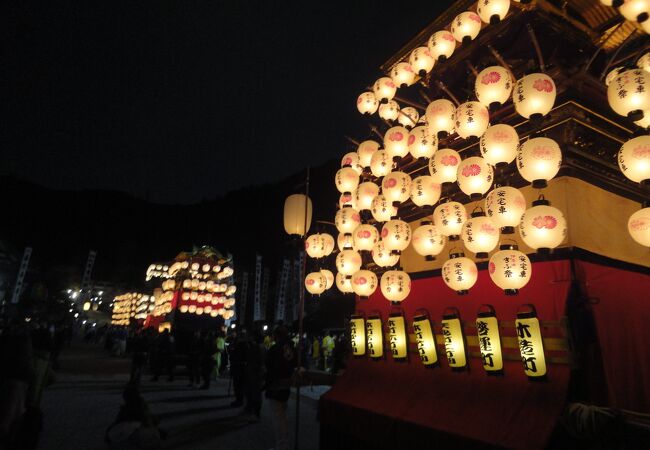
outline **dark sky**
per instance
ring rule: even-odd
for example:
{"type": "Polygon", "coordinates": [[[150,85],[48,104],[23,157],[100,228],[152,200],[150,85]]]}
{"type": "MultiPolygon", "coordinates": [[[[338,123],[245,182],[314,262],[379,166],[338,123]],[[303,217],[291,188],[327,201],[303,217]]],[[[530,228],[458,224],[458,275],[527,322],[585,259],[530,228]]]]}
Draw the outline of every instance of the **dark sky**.
{"type": "Polygon", "coordinates": [[[5,113],[0,130],[0,173],[18,176],[53,188],[121,190],[162,203],[188,203],[210,198],[245,185],[277,180],[309,164],[317,164],[342,154],[347,144],[342,135],[364,129],[354,103],[357,95],[380,75],[377,67],[434,18],[448,2],[411,2],[406,9],[394,3],[375,1],[318,2],[258,1],[74,1],[7,2],[1,7],[0,30],[3,52],[2,101],[5,113]]]}

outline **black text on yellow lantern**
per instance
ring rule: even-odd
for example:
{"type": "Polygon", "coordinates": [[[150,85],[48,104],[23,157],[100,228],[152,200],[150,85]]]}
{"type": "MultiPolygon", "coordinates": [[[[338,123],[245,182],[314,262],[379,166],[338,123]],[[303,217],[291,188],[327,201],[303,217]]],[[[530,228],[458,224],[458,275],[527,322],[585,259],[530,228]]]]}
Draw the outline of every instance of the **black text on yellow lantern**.
{"type": "Polygon", "coordinates": [[[513,100],[516,112],[525,118],[529,118],[535,120],[544,116],[553,108],[557,92],[555,85],[551,77],[543,73],[532,73],[521,78],[517,81],[513,90],[513,100]]]}
{"type": "Polygon", "coordinates": [[[284,209],[284,227],[286,232],[291,235],[296,235],[303,236],[309,229],[311,223],[312,211],[312,204],[311,200],[303,194],[292,194],[285,200],[284,209]]]}
{"type": "Polygon", "coordinates": [[[497,246],[500,237],[499,228],[494,224],[490,218],[486,217],[484,212],[478,211],[473,213],[471,218],[467,220],[463,226],[461,237],[464,244],[467,249],[475,254],[477,258],[487,258],[489,253],[497,246]]]}
{"type": "Polygon", "coordinates": [[[480,137],[485,131],[489,124],[489,114],[487,108],[479,102],[475,101],[471,101],[460,104],[456,109],[455,114],[455,128],[458,135],[464,139],[471,137],[480,137]]]}
{"type": "Polygon", "coordinates": [[[370,140],[365,140],[359,144],[357,149],[357,153],[359,157],[359,164],[363,167],[370,167],[371,159],[374,153],[379,149],[379,145],[376,141],[370,140]]]}
{"type": "Polygon", "coordinates": [[[436,137],[426,125],[421,125],[412,129],[408,138],[408,143],[409,151],[414,158],[431,158],[437,149],[438,142],[436,137]]]}
{"type": "Polygon", "coordinates": [[[422,221],[420,226],[413,231],[412,240],[411,240],[413,248],[418,254],[425,257],[427,261],[433,261],[437,255],[441,253],[447,241],[446,237],[442,235],[432,223],[431,221],[422,221]]]}
{"type": "Polygon", "coordinates": [[[361,222],[360,216],[358,211],[350,207],[345,207],[339,210],[338,210],[335,216],[335,225],[340,233],[352,233],[361,222]]]}
{"type": "Polygon", "coordinates": [[[456,107],[450,100],[444,99],[439,99],[430,103],[427,107],[425,113],[427,121],[427,125],[431,132],[438,136],[441,133],[451,134],[454,130],[455,113],[456,107]]]}
{"type": "Polygon", "coordinates": [[[352,285],[351,282],[351,278],[341,273],[337,273],[335,279],[336,285],[340,292],[345,293],[343,294],[349,293],[353,293],[352,285]]]}
{"type": "Polygon", "coordinates": [[[409,175],[400,171],[393,171],[384,177],[382,184],[382,193],[388,201],[395,203],[401,203],[406,201],[410,198],[411,186],[412,181],[409,175]]]}
{"type": "Polygon", "coordinates": [[[363,92],[357,99],[357,108],[360,113],[366,115],[371,115],[375,113],[378,109],[379,103],[375,96],[373,92],[363,92]]]}
{"type": "Polygon", "coordinates": [[[407,248],[411,240],[411,229],[408,223],[398,219],[392,219],[384,224],[382,228],[381,237],[386,249],[396,252],[401,252],[407,248]]]}
{"type": "Polygon", "coordinates": [[[407,87],[413,84],[415,80],[415,73],[411,65],[407,62],[399,62],[391,69],[390,74],[391,78],[397,86],[402,88],[407,87]]]}
{"type": "Polygon", "coordinates": [[[435,60],[443,61],[451,57],[455,49],[456,42],[453,34],[446,30],[442,30],[434,33],[428,40],[428,48],[431,55],[435,60]]]}
{"type": "Polygon", "coordinates": [[[517,245],[511,244],[500,245],[500,250],[493,254],[488,264],[488,271],[492,280],[499,288],[503,289],[506,295],[517,295],[519,290],[525,286],[530,280],[532,273],[532,265],[527,255],[518,250],[517,245]]]}
{"type": "Polygon", "coordinates": [[[450,314],[448,315],[444,315],[441,323],[443,342],[448,363],[451,368],[464,368],[467,364],[465,346],[460,318],[455,314],[450,314]]]}
{"type": "Polygon", "coordinates": [[[517,154],[517,168],[521,176],[526,180],[532,183],[532,186],[537,189],[543,188],[547,186],[547,181],[555,177],[559,170],[562,162],[562,152],[557,142],[549,138],[541,137],[537,137],[526,141],[520,145],[517,154]]]}
{"type": "Polygon", "coordinates": [[[362,299],[366,299],[372,295],[375,291],[378,285],[378,280],[376,275],[372,271],[366,270],[360,270],[355,273],[352,276],[351,282],[354,293],[358,295],[362,299]]]}
{"type": "Polygon", "coordinates": [[[478,277],[478,272],[475,262],[465,256],[462,252],[450,254],[450,259],[443,264],[441,271],[442,278],[446,285],[461,295],[467,294],[477,281],[478,277]]]}
{"type": "Polygon", "coordinates": [[[411,53],[409,58],[409,62],[415,73],[421,76],[425,76],[427,73],[431,71],[435,64],[435,60],[429,51],[428,47],[416,47],[411,53]]]}
{"type": "Polygon", "coordinates": [[[515,327],[521,356],[524,367],[525,374],[530,377],[541,377],[545,376],[547,371],[540,325],[534,309],[531,311],[518,313],[515,323],[515,327]]]}
{"type": "Polygon", "coordinates": [[[380,194],[373,199],[371,207],[371,212],[374,219],[378,222],[385,222],[389,220],[393,217],[397,215],[397,207],[382,194],[380,194]]]}
{"type": "Polygon", "coordinates": [[[650,207],[646,207],[632,214],[628,221],[628,231],[634,241],[643,246],[650,247],[650,207]]]}
{"type": "Polygon", "coordinates": [[[429,175],[423,175],[413,179],[411,186],[411,201],[417,206],[432,206],[440,200],[441,189],[441,185],[435,182],[433,178],[429,175]]]}
{"type": "Polygon", "coordinates": [[[343,250],[337,255],[336,260],[336,265],[338,272],[342,274],[347,276],[351,276],[361,268],[362,259],[359,253],[355,250],[347,249],[348,250],[343,250]]]}
{"type": "Polygon", "coordinates": [[[440,233],[449,237],[450,240],[457,240],[461,234],[463,225],[467,218],[467,213],[464,205],[458,202],[451,201],[438,205],[435,209],[433,215],[433,220],[434,224],[440,233]]]}
{"type": "Polygon", "coordinates": [[[522,216],[519,227],[520,234],[525,244],[539,252],[547,252],[551,249],[555,248],[563,242],[567,234],[567,222],[562,212],[558,209],[551,206],[547,200],[542,198],[533,202],[533,206],[527,210],[522,216]]]}
{"type": "Polygon", "coordinates": [[[479,312],[476,322],[477,333],[478,341],[482,359],[483,367],[487,372],[497,372],[503,370],[503,359],[498,325],[498,321],[492,308],[488,311],[479,312]]]}
{"type": "Polygon", "coordinates": [[[438,150],[430,159],[429,164],[429,172],[435,182],[439,184],[451,182],[452,183],[457,181],[457,170],[461,160],[460,155],[455,150],[446,148],[438,150]]]}
{"type": "Polygon", "coordinates": [[[304,284],[308,292],[313,295],[319,295],[323,293],[326,289],[327,285],[327,281],[324,275],[320,271],[310,273],[306,276],[304,284]]]}
{"type": "Polygon", "coordinates": [[[360,211],[371,210],[372,206],[372,202],[379,193],[380,189],[378,185],[370,181],[360,183],[354,193],[354,204],[356,209],[360,211]]]}
{"type": "Polygon", "coordinates": [[[413,317],[413,329],[417,345],[418,353],[422,362],[426,366],[434,365],[438,362],[438,358],[435,339],[430,321],[427,316],[423,315],[413,317]]]}
{"type": "Polygon", "coordinates": [[[383,332],[381,318],[378,316],[369,316],[366,322],[366,340],[367,352],[370,357],[374,359],[378,359],[383,357],[383,332]]]}
{"type": "Polygon", "coordinates": [[[335,183],[337,188],[341,193],[352,192],[356,189],[359,183],[359,175],[357,171],[348,165],[347,167],[343,167],[338,170],[335,176],[335,183]]]}
{"type": "Polygon", "coordinates": [[[624,71],[616,76],[610,83],[607,90],[609,106],[618,114],[627,117],[631,120],[640,120],[644,118],[644,111],[650,110],[650,93],[647,87],[650,83],[650,74],[644,70],[638,69],[624,71]]]}
{"type": "Polygon", "coordinates": [[[392,171],[393,165],[392,158],[387,151],[383,150],[378,150],[371,156],[370,166],[371,172],[373,176],[378,177],[382,177],[388,174],[392,171]]]}
{"type": "Polygon", "coordinates": [[[400,256],[397,254],[393,254],[390,249],[389,251],[385,246],[382,240],[380,239],[371,251],[371,255],[375,264],[376,264],[380,267],[392,267],[396,265],[399,261],[400,256]]]}
{"type": "Polygon", "coordinates": [[[379,240],[379,233],[375,227],[371,225],[367,224],[360,224],[355,230],[353,234],[354,248],[359,251],[371,251],[379,240]]]}
{"type": "Polygon", "coordinates": [[[393,303],[398,303],[407,298],[410,293],[411,287],[411,281],[409,276],[406,272],[399,270],[390,270],[383,273],[382,275],[380,285],[381,291],[385,298],[393,303]]]}
{"type": "Polygon", "coordinates": [[[485,203],[486,214],[493,222],[496,226],[500,227],[503,234],[514,234],[514,227],[519,226],[520,220],[526,209],[526,201],[524,196],[518,189],[507,186],[493,189],[487,196],[485,203]]]}
{"type": "Polygon", "coordinates": [[[397,120],[399,116],[400,112],[400,108],[398,102],[391,100],[387,102],[380,105],[379,108],[378,113],[381,119],[391,122],[397,120]]]}
{"type": "Polygon", "coordinates": [[[492,0],[490,1],[479,1],[477,4],[477,12],[483,22],[487,24],[495,24],[500,22],[507,15],[510,5],[510,0],[492,0]]]}
{"type": "Polygon", "coordinates": [[[406,331],[406,323],[402,314],[391,314],[388,319],[387,324],[389,339],[389,346],[393,359],[398,360],[406,359],[408,354],[408,339],[406,331]]]}
{"type": "Polygon", "coordinates": [[[350,336],[352,352],[353,356],[361,356],[365,355],[366,351],[366,330],[365,321],[363,317],[359,316],[351,316],[350,323],[350,336]]]}
{"type": "Polygon", "coordinates": [[[501,164],[508,164],[514,160],[517,155],[517,149],[519,145],[519,137],[515,128],[506,124],[497,124],[487,128],[486,132],[481,136],[480,143],[480,147],[481,153],[486,162],[494,166],[501,164]]]}
{"type": "Polygon", "coordinates": [[[635,182],[640,183],[650,179],[650,136],[644,135],[631,139],[624,143],[619,151],[617,156],[619,167],[625,177],[635,182]]]}

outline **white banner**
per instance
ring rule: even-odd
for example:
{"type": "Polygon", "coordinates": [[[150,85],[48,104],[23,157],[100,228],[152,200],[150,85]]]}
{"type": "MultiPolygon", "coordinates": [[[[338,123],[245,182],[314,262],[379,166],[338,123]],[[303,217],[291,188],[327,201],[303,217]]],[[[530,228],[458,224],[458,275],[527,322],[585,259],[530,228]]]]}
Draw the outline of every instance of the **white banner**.
{"type": "Polygon", "coordinates": [[[23,287],[24,280],[29,264],[30,256],[31,258],[32,248],[30,247],[26,247],[23,254],[16,281],[14,288],[13,295],[11,301],[12,305],[18,303],[23,287]]]}
{"type": "Polygon", "coordinates": [[[248,272],[243,272],[242,275],[241,284],[238,288],[239,295],[238,296],[239,312],[240,324],[243,324],[246,320],[246,312],[248,288],[248,279],[249,277],[248,272]]]}
{"type": "Polygon", "coordinates": [[[277,300],[275,314],[275,321],[285,321],[286,303],[286,296],[287,286],[289,282],[290,270],[290,261],[285,259],[282,266],[278,279],[277,300]]]}
{"type": "Polygon", "coordinates": [[[261,289],[262,267],[262,255],[256,255],[255,277],[254,296],[254,313],[253,320],[256,321],[262,320],[261,313],[261,289]]]}

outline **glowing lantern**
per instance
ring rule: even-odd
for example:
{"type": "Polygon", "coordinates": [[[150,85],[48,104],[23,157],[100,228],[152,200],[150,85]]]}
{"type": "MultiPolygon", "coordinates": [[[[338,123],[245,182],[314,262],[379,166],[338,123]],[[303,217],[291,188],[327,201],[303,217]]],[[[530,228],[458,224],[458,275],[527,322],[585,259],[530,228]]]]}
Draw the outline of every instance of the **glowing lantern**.
{"type": "Polygon", "coordinates": [[[379,103],[373,92],[363,92],[357,99],[357,108],[360,113],[366,115],[371,115],[375,113],[378,109],[379,103]]]}
{"type": "Polygon", "coordinates": [[[644,135],[629,140],[623,144],[618,154],[618,161],[619,167],[624,175],[633,182],[641,183],[650,179],[650,136],[644,135]]]}
{"type": "Polygon", "coordinates": [[[514,85],[514,81],[509,70],[500,66],[491,66],[481,71],[477,76],[475,83],[475,93],[479,102],[485,106],[492,108],[505,103],[510,97],[514,85]]]}
{"type": "Polygon", "coordinates": [[[390,250],[386,249],[384,243],[380,240],[374,247],[371,252],[374,263],[381,267],[392,267],[396,265],[399,261],[399,255],[393,254],[390,250]]]}
{"type": "Polygon", "coordinates": [[[634,21],[641,23],[647,21],[649,16],[650,10],[650,0],[625,0],[619,7],[619,11],[623,17],[625,17],[627,20],[634,21]]]}
{"type": "Polygon", "coordinates": [[[347,166],[352,168],[356,171],[358,175],[361,175],[363,171],[363,167],[359,163],[359,157],[357,152],[347,152],[343,157],[341,161],[341,166],[342,168],[347,166]]]}
{"type": "Polygon", "coordinates": [[[476,320],[477,336],[482,359],[483,367],[487,372],[497,372],[503,370],[503,361],[498,324],[494,309],[488,305],[489,310],[479,312],[476,320]]]}
{"type": "Polygon", "coordinates": [[[360,211],[366,210],[370,210],[372,206],[372,202],[377,195],[379,195],[379,186],[372,182],[365,182],[360,184],[357,188],[355,192],[355,201],[354,201],[356,208],[360,211]]]}
{"type": "Polygon", "coordinates": [[[529,247],[545,253],[561,244],[565,238],[567,233],[567,222],[560,210],[551,206],[547,200],[541,198],[533,202],[533,206],[523,214],[519,227],[520,234],[523,240],[529,247]]]}
{"type": "Polygon", "coordinates": [[[483,157],[487,163],[496,166],[499,164],[508,164],[514,160],[517,154],[517,150],[519,143],[519,137],[514,127],[506,124],[499,124],[488,127],[481,137],[480,142],[480,149],[483,157]]]}
{"type": "Polygon", "coordinates": [[[650,52],[647,52],[638,59],[636,63],[637,67],[643,70],[650,72],[650,52]]]}
{"type": "Polygon", "coordinates": [[[319,295],[323,293],[326,289],[327,281],[321,272],[312,272],[307,275],[305,279],[305,286],[308,292],[313,295],[319,295]]]}
{"type": "Polygon", "coordinates": [[[431,323],[427,316],[424,315],[414,316],[412,325],[417,345],[418,353],[422,362],[426,366],[430,366],[435,364],[438,362],[438,358],[435,340],[431,323]]]}
{"type": "Polygon", "coordinates": [[[379,240],[379,233],[375,227],[371,225],[367,224],[360,224],[356,229],[353,234],[354,248],[359,251],[371,251],[379,240]]]}
{"type": "Polygon", "coordinates": [[[531,310],[528,312],[518,312],[515,325],[520,352],[525,373],[529,377],[541,377],[545,376],[547,371],[546,367],[542,336],[539,322],[533,305],[527,305],[531,310]]]}
{"type": "Polygon", "coordinates": [[[417,74],[422,77],[432,70],[435,63],[435,60],[429,51],[428,47],[416,47],[411,53],[409,58],[409,62],[413,70],[417,74]]]}
{"type": "Polygon", "coordinates": [[[404,317],[399,313],[394,313],[389,315],[387,323],[389,338],[389,342],[390,350],[394,360],[403,360],[407,358],[408,352],[408,339],[406,331],[406,325],[404,317]]]}
{"type": "Polygon", "coordinates": [[[394,121],[399,118],[400,112],[400,108],[397,102],[391,100],[385,103],[384,103],[379,106],[379,115],[382,119],[390,122],[394,121]]]}
{"type": "Polygon", "coordinates": [[[337,238],[337,245],[339,250],[352,249],[354,249],[354,244],[353,237],[351,233],[340,233],[337,238]]]}
{"type": "Polygon", "coordinates": [[[358,211],[350,207],[346,207],[337,211],[335,218],[335,224],[337,228],[340,233],[352,233],[360,223],[360,217],[358,211]]]}
{"type": "Polygon", "coordinates": [[[384,139],[384,147],[386,152],[392,157],[405,157],[408,153],[408,140],[409,132],[404,126],[396,126],[387,130],[384,139]]]}
{"type": "Polygon", "coordinates": [[[199,285],[199,280],[197,279],[193,279],[191,282],[191,286],[194,290],[198,289],[199,285]]]}
{"type": "Polygon", "coordinates": [[[434,60],[443,61],[451,57],[455,49],[456,44],[454,35],[448,31],[443,30],[435,33],[428,39],[428,48],[431,55],[434,60]]]}
{"type": "Polygon", "coordinates": [[[413,231],[412,240],[412,245],[414,249],[419,255],[424,256],[427,261],[434,261],[436,255],[440,254],[445,246],[447,240],[445,236],[438,232],[435,226],[429,221],[422,221],[420,226],[413,231]]]}
{"type": "Polygon", "coordinates": [[[439,232],[444,236],[448,236],[450,240],[457,240],[462,230],[463,225],[466,221],[467,215],[465,207],[460,202],[449,201],[436,207],[433,214],[433,222],[439,232]]]}
{"type": "Polygon", "coordinates": [[[386,175],[391,172],[393,165],[392,157],[384,150],[378,150],[372,155],[371,162],[370,166],[372,175],[376,177],[382,177],[386,175]]]}
{"type": "Polygon", "coordinates": [[[195,312],[196,315],[202,315],[204,312],[204,308],[202,307],[197,307],[196,311],[195,312]]]}
{"type": "Polygon", "coordinates": [[[354,208],[355,206],[355,196],[354,196],[350,193],[342,193],[339,198],[339,208],[350,207],[354,208]]]}
{"type": "Polygon", "coordinates": [[[390,173],[383,178],[382,185],[382,193],[388,201],[401,203],[407,201],[410,195],[411,185],[411,178],[407,173],[396,171],[390,173]]]}
{"type": "Polygon", "coordinates": [[[496,226],[500,227],[503,234],[514,234],[514,227],[519,225],[522,216],[526,209],[526,203],[525,198],[521,192],[515,188],[506,186],[497,188],[491,191],[487,196],[485,203],[485,207],[487,215],[496,226]]]}
{"type": "Polygon", "coordinates": [[[384,103],[388,101],[388,100],[392,100],[396,92],[397,87],[391,78],[387,77],[382,77],[375,82],[373,86],[373,91],[376,98],[380,103],[384,103]]]}
{"type": "Polygon", "coordinates": [[[557,92],[554,82],[548,75],[541,73],[534,73],[520,78],[516,83],[513,92],[513,100],[517,113],[525,118],[529,118],[533,120],[538,120],[547,114],[553,108],[557,92]]]}
{"type": "Polygon", "coordinates": [[[200,267],[199,263],[192,263],[191,268],[192,271],[196,272],[198,271],[200,267]]]}
{"type": "Polygon", "coordinates": [[[353,192],[357,187],[359,183],[359,175],[357,171],[351,167],[343,167],[338,170],[335,176],[335,183],[338,190],[342,193],[353,192]]]}
{"type": "Polygon", "coordinates": [[[374,359],[378,359],[383,357],[383,333],[381,319],[379,316],[369,316],[366,322],[366,336],[367,348],[369,356],[374,359]]]}
{"type": "Polygon", "coordinates": [[[439,184],[450,182],[454,183],[457,179],[457,170],[461,160],[460,155],[455,150],[446,148],[437,151],[429,161],[429,172],[435,182],[439,184]]]}
{"type": "Polygon", "coordinates": [[[312,204],[311,199],[303,194],[292,194],[285,200],[284,209],[284,227],[287,234],[303,236],[310,227],[312,214],[312,204]]]}
{"type": "Polygon", "coordinates": [[[407,87],[411,85],[415,82],[415,73],[413,69],[409,63],[405,62],[400,62],[395,65],[390,72],[391,78],[396,85],[402,88],[407,87]]]}
{"type": "Polygon", "coordinates": [[[362,299],[366,299],[374,293],[378,285],[378,280],[376,275],[372,271],[366,270],[359,270],[353,275],[351,280],[353,292],[362,299]]]}
{"type": "Polygon", "coordinates": [[[333,251],[334,245],[334,240],[332,236],[328,234],[317,234],[307,237],[305,244],[307,253],[310,257],[315,258],[321,258],[329,255],[333,251]]]}
{"type": "Polygon", "coordinates": [[[483,2],[479,1],[477,4],[477,12],[482,21],[487,24],[497,24],[507,15],[510,5],[510,0],[492,0],[483,2]]]}
{"type": "Polygon", "coordinates": [[[411,281],[409,276],[406,272],[399,270],[390,270],[383,273],[382,275],[380,285],[381,291],[385,298],[394,303],[402,302],[409,294],[411,289],[411,281]]]}
{"type": "Polygon", "coordinates": [[[416,178],[412,181],[411,188],[411,199],[416,206],[432,206],[439,201],[441,193],[441,185],[435,182],[432,176],[424,175],[416,178]]]}
{"type": "Polygon", "coordinates": [[[532,186],[537,189],[543,188],[547,186],[547,181],[553,178],[558,172],[560,168],[562,160],[562,153],[560,147],[554,140],[543,137],[539,137],[528,140],[519,147],[517,155],[517,168],[521,176],[526,180],[532,183],[532,186]]]}
{"type": "Polygon", "coordinates": [[[360,270],[362,264],[362,260],[361,256],[357,251],[349,249],[340,251],[336,258],[336,265],[338,272],[344,275],[348,276],[352,276],[356,272],[360,270]]]}
{"type": "Polygon", "coordinates": [[[85,302],[83,305],[83,311],[89,311],[91,308],[91,303],[89,302],[85,302]]]}
{"type": "Polygon", "coordinates": [[[439,136],[452,133],[454,130],[455,114],[456,108],[452,102],[446,99],[439,99],[432,102],[428,105],[425,113],[428,126],[431,132],[439,136]]]}
{"type": "Polygon", "coordinates": [[[476,258],[487,258],[489,252],[493,250],[497,245],[499,240],[499,228],[482,212],[475,212],[470,219],[467,220],[463,226],[461,238],[467,249],[476,254],[476,258]]]}
{"type": "Polygon", "coordinates": [[[328,290],[333,286],[335,279],[334,274],[329,270],[325,269],[321,269],[320,271],[323,276],[325,277],[326,281],[326,290],[328,290]]]}
{"type": "Polygon", "coordinates": [[[441,273],[443,280],[448,287],[457,292],[458,296],[467,294],[477,281],[478,276],[478,272],[475,262],[464,256],[464,252],[450,254],[450,259],[445,262],[442,267],[441,273]]]}
{"type": "Polygon", "coordinates": [[[518,250],[517,244],[501,245],[500,250],[493,254],[488,265],[488,271],[492,280],[499,288],[503,289],[506,295],[517,295],[519,289],[523,288],[529,281],[532,273],[532,265],[527,255],[518,250]]]}
{"type": "Polygon", "coordinates": [[[606,86],[609,86],[614,79],[625,70],[625,67],[621,66],[615,68],[610,70],[607,74],[605,78],[605,82],[606,86]]]}
{"type": "Polygon", "coordinates": [[[197,306],[193,304],[191,305],[189,305],[188,310],[189,313],[195,313],[197,309],[197,306]]]}
{"type": "Polygon", "coordinates": [[[190,293],[190,299],[195,301],[198,300],[198,292],[194,291],[190,293]]]}
{"type": "Polygon", "coordinates": [[[381,236],[382,241],[386,249],[398,252],[405,250],[408,246],[411,240],[411,230],[408,223],[398,219],[394,219],[385,223],[382,229],[381,236]]]}
{"type": "Polygon", "coordinates": [[[482,157],[470,157],[460,162],[457,171],[457,179],[460,190],[464,193],[469,196],[471,200],[478,200],[491,188],[494,177],[492,168],[482,157]]]}
{"type": "Polygon", "coordinates": [[[470,101],[459,105],[456,109],[455,114],[455,128],[459,136],[465,139],[472,137],[480,137],[485,131],[489,124],[489,114],[487,108],[480,103],[475,101],[470,101]]]}
{"type": "Polygon", "coordinates": [[[457,312],[449,314],[444,314],[441,322],[441,326],[444,339],[445,352],[449,366],[456,369],[464,368],[467,364],[465,345],[460,318],[457,312]]]}
{"type": "Polygon", "coordinates": [[[209,272],[211,268],[212,267],[208,264],[204,264],[202,267],[202,271],[205,272],[209,272]]]}
{"type": "Polygon", "coordinates": [[[375,141],[371,140],[367,140],[360,143],[357,149],[357,153],[359,157],[359,164],[363,167],[370,167],[372,157],[377,150],[379,150],[379,144],[375,141]]]}
{"type": "Polygon", "coordinates": [[[650,109],[650,92],[647,88],[650,83],[650,73],[641,69],[634,69],[622,72],[611,81],[607,91],[609,104],[614,111],[620,115],[625,116],[634,121],[640,120],[644,118],[644,111],[650,109]]]}
{"type": "Polygon", "coordinates": [[[182,305],[179,307],[179,311],[182,313],[187,313],[188,311],[188,305],[182,305]]]}
{"type": "Polygon", "coordinates": [[[183,292],[181,296],[182,300],[186,301],[190,300],[190,293],[188,292],[183,292]]]}
{"type": "Polygon", "coordinates": [[[398,122],[405,127],[409,129],[415,126],[418,122],[420,116],[418,112],[415,108],[411,107],[406,107],[401,109],[398,118],[398,122]]]}
{"type": "Polygon", "coordinates": [[[628,221],[628,231],[632,238],[638,243],[643,246],[650,247],[650,207],[646,207],[632,214],[628,221]]]}
{"type": "Polygon", "coordinates": [[[353,293],[351,282],[351,278],[347,277],[341,273],[337,273],[335,280],[336,281],[336,285],[340,292],[344,293],[353,293]]]}
{"type": "Polygon", "coordinates": [[[481,19],[475,12],[467,11],[456,16],[451,25],[451,32],[456,41],[461,42],[464,44],[468,43],[477,37],[481,29],[481,19]]]}
{"type": "Polygon", "coordinates": [[[430,158],[437,149],[438,142],[436,136],[430,131],[428,127],[423,124],[412,129],[408,138],[408,145],[409,151],[414,158],[430,158]]]}
{"type": "Polygon", "coordinates": [[[353,356],[363,356],[366,351],[365,325],[365,321],[363,317],[354,315],[350,319],[350,335],[352,352],[353,356]]]}
{"type": "Polygon", "coordinates": [[[397,207],[394,206],[392,202],[388,201],[385,196],[380,194],[373,199],[371,207],[371,211],[374,219],[378,222],[385,222],[389,220],[397,215],[397,207]]]}

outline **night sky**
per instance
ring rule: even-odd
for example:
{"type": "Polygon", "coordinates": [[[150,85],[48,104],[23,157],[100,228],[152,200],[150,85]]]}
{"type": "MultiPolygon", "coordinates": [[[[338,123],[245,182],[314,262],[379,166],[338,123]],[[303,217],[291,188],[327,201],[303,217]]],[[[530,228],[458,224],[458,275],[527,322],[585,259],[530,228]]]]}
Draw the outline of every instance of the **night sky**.
{"type": "Polygon", "coordinates": [[[259,1],[69,2],[7,2],[2,6],[0,26],[4,52],[2,93],[5,115],[0,133],[1,154],[0,172],[59,189],[115,189],[160,203],[189,203],[211,198],[242,186],[278,180],[303,168],[341,155],[348,145],[343,136],[367,131],[355,107],[356,96],[381,75],[377,67],[440,13],[449,2],[411,2],[407,9],[383,1],[297,2],[259,1]]]}

